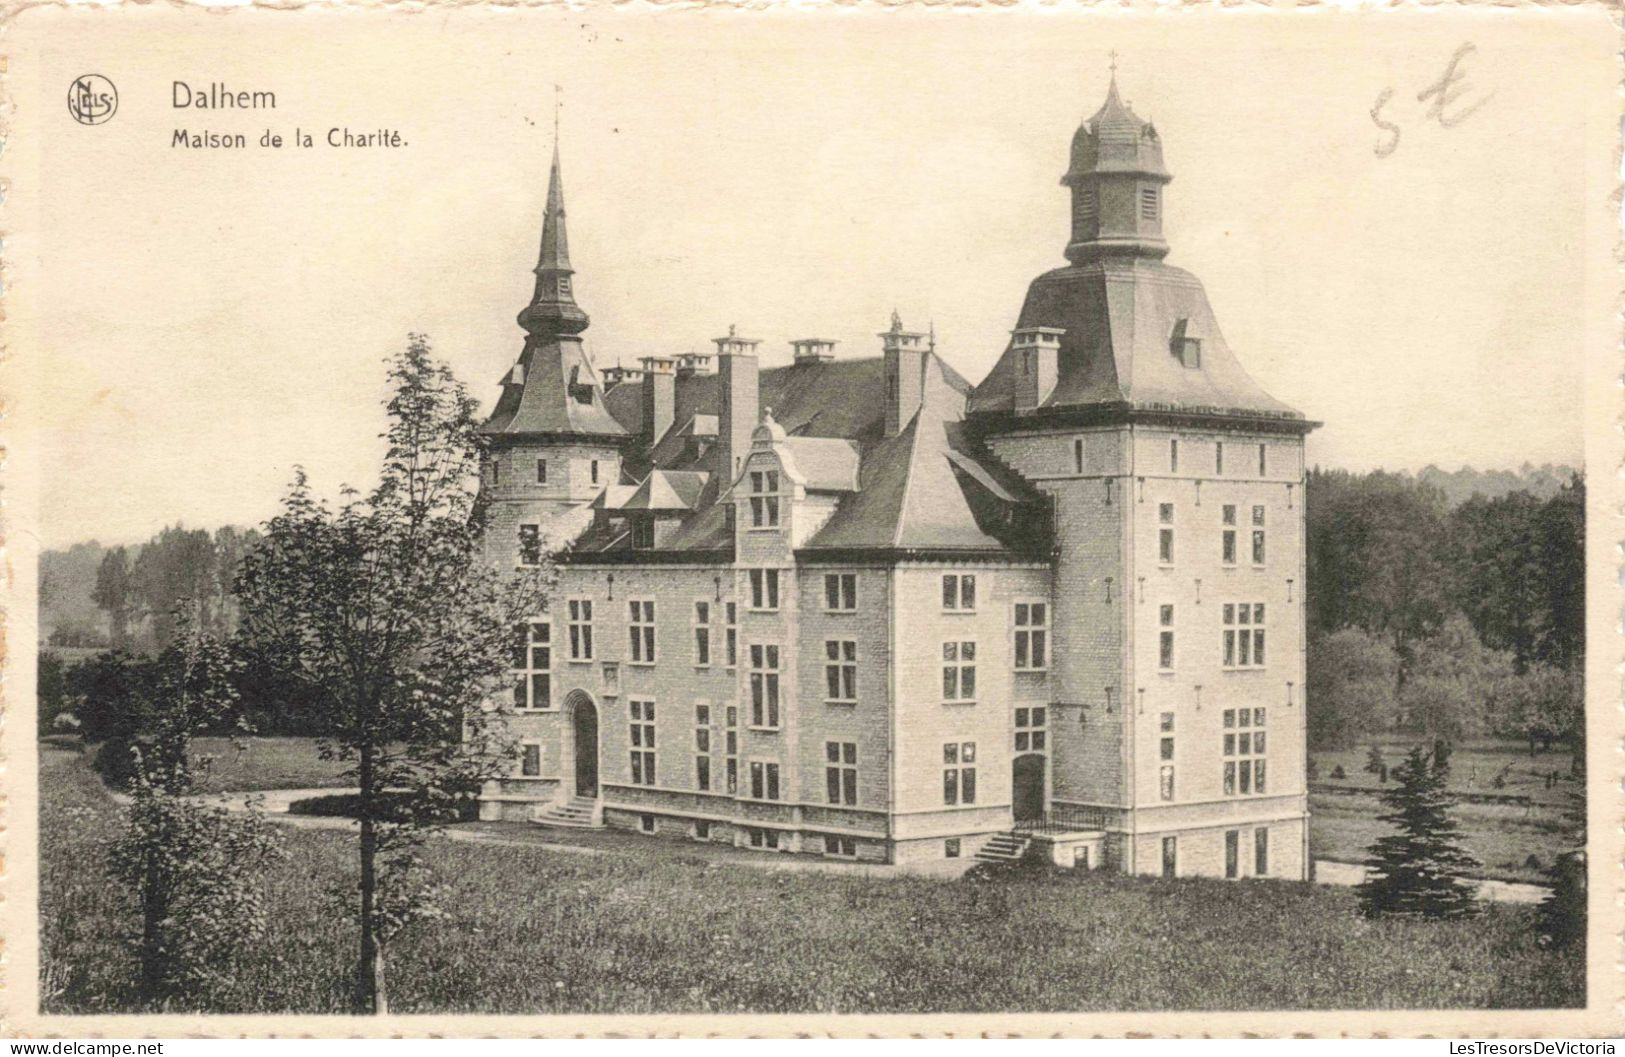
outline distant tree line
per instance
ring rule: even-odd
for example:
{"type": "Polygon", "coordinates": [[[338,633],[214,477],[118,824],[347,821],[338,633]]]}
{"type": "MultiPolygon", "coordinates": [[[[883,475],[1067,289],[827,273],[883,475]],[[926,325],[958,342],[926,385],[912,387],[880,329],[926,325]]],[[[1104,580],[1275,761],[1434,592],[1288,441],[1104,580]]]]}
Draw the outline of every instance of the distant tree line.
{"type": "Polygon", "coordinates": [[[1336,748],[1393,733],[1453,739],[1490,735],[1528,738],[1532,748],[1583,740],[1584,580],[1584,479],[1578,474],[1544,499],[1522,490],[1487,498],[1479,494],[1452,507],[1442,489],[1409,475],[1314,470],[1307,483],[1309,737],[1314,748],[1336,748]]]}

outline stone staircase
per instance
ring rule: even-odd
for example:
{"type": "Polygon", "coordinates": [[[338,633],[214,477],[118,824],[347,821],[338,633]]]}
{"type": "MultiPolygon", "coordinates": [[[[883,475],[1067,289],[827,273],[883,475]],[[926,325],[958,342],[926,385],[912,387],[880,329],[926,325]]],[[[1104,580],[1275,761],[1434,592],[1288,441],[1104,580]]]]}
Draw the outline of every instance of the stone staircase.
{"type": "Polygon", "coordinates": [[[1021,858],[1030,843],[1030,838],[1025,835],[1013,833],[999,833],[990,838],[974,856],[977,861],[986,862],[1013,862],[1021,858]]]}
{"type": "Polygon", "coordinates": [[[573,828],[602,828],[602,822],[597,800],[578,796],[563,804],[550,804],[537,807],[532,814],[532,821],[544,825],[573,828]]]}

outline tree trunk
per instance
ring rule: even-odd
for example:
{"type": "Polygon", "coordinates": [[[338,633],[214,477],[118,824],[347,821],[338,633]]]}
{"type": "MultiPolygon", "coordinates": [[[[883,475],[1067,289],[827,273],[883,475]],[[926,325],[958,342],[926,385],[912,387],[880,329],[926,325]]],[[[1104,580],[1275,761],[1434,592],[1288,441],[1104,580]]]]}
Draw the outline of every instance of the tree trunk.
{"type": "Polygon", "coordinates": [[[373,817],[374,783],[373,750],[371,746],[361,748],[359,765],[360,865],[360,949],[352,1003],[353,1011],[358,1014],[382,1014],[381,967],[381,954],[375,933],[376,845],[375,822],[373,817]]]}
{"type": "Polygon", "coordinates": [[[144,1005],[154,1009],[161,1004],[165,987],[163,967],[163,922],[167,914],[167,895],[163,890],[162,874],[157,861],[157,852],[149,851],[142,896],[143,931],[140,952],[140,999],[144,1005]]]}

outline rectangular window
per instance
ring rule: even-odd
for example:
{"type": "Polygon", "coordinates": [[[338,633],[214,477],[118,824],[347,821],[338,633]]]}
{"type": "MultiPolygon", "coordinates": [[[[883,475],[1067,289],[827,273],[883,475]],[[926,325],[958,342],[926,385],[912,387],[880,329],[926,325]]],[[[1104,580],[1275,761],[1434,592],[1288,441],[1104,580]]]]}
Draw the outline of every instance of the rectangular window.
{"type": "Polygon", "coordinates": [[[1083,438],[1074,439],[1073,449],[1074,467],[1074,472],[1080,475],[1084,473],[1085,455],[1085,447],[1083,438]]]}
{"type": "Polygon", "coordinates": [[[856,847],[855,840],[847,837],[824,836],[824,852],[826,856],[844,858],[856,858],[856,847]]]}
{"type": "Polygon", "coordinates": [[[751,726],[776,729],[780,724],[779,645],[751,644],[750,649],[751,669],[750,673],[751,699],[751,726]]]}
{"type": "Polygon", "coordinates": [[[710,824],[709,820],[696,820],[694,823],[694,835],[695,839],[703,841],[710,839],[710,824]]]}
{"type": "Polygon", "coordinates": [[[655,618],[655,604],[653,600],[628,600],[629,626],[630,662],[634,664],[654,664],[656,659],[655,618]]]}
{"type": "Polygon", "coordinates": [[[776,569],[751,569],[749,575],[751,594],[751,609],[763,611],[775,611],[779,609],[780,587],[780,571],[776,569]]]}
{"type": "Polygon", "coordinates": [[[655,817],[651,815],[642,815],[640,818],[640,831],[647,834],[652,834],[656,832],[657,828],[657,823],[655,817]]]}
{"type": "Polygon", "coordinates": [[[599,483],[600,477],[600,461],[595,459],[590,461],[590,477],[591,483],[595,484],[599,483]]]}
{"type": "Polygon", "coordinates": [[[950,574],[942,576],[942,588],[943,610],[953,612],[974,612],[976,607],[976,577],[972,574],[950,574]]]}
{"type": "Polygon", "coordinates": [[[856,742],[826,742],[826,788],[827,802],[832,805],[857,806],[857,759],[856,742]]]}
{"type": "Polygon", "coordinates": [[[1266,710],[1262,708],[1225,709],[1222,715],[1223,731],[1223,791],[1225,796],[1264,794],[1267,788],[1266,759],[1266,710]]]}
{"type": "Polygon", "coordinates": [[[1047,748],[1047,708],[1043,706],[1020,707],[1015,710],[1015,720],[1014,745],[1016,753],[1044,752],[1047,748]]]}
{"type": "Polygon", "coordinates": [[[711,789],[712,733],[710,727],[710,707],[702,704],[695,707],[695,760],[696,788],[703,793],[711,789]]]}
{"type": "Polygon", "coordinates": [[[1227,565],[1236,565],[1236,505],[1222,505],[1222,540],[1221,555],[1223,563],[1227,565]]]}
{"type": "Polygon", "coordinates": [[[1174,731],[1175,713],[1163,711],[1160,715],[1159,735],[1160,785],[1160,798],[1164,801],[1172,801],[1174,797],[1174,770],[1175,750],[1174,731]]]}
{"type": "Polygon", "coordinates": [[[1159,638],[1159,668],[1164,671],[1171,671],[1174,667],[1174,606],[1170,604],[1160,605],[1159,620],[1160,627],[1159,638]]]}
{"type": "Polygon", "coordinates": [[[500,479],[501,463],[499,457],[493,456],[491,460],[492,481],[493,485],[500,484],[500,479]]]}
{"type": "Polygon", "coordinates": [[[1161,846],[1161,872],[1163,877],[1171,879],[1177,876],[1177,838],[1172,836],[1162,837],[1161,846]]]}
{"type": "Polygon", "coordinates": [[[856,642],[852,640],[825,640],[826,701],[840,703],[854,703],[857,697],[856,690],[857,669],[856,660],[856,642]]]}
{"type": "Polygon", "coordinates": [[[737,667],[738,653],[738,632],[736,603],[729,602],[725,604],[725,650],[726,666],[731,669],[737,667]]]}
{"type": "Polygon", "coordinates": [[[1224,474],[1224,442],[1216,442],[1215,451],[1215,469],[1216,475],[1221,476],[1224,474]]]}
{"type": "Polygon", "coordinates": [[[1252,563],[1260,566],[1265,564],[1266,556],[1266,544],[1265,507],[1261,505],[1253,505],[1251,514],[1252,526],[1252,537],[1251,541],[1252,563]]]}
{"type": "Polygon", "coordinates": [[[1263,827],[1254,829],[1254,875],[1260,877],[1269,876],[1269,829],[1263,827]]]}
{"type": "Polygon", "coordinates": [[[1263,668],[1265,663],[1265,609],[1263,603],[1227,603],[1222,606],[1223,634],[1223,667],[1228,668],[1263,668]]]}
{"type": "Polygon", "coordinates": [[[545,621],[531,621],[515,625],[514,662],[514,709],[529,711],[551,709],[551,624],[545,621]]]}
{"type": "Polygon", "coordinates": [[[519,563],[524,566],[533,566],[540,565],[542,560],[542,552],[540,526],[536,524],[522,524],[518,526],[519,563]]]}
{"type": "Polygon", "coordinates": [[[1159,520],[1159,547],[1158,551],[1159,563],[1163,565],[1171,565],[1174,561],[1174,505],[1170,503],[1160,503],[1158,512],[1159,520]]]}
{"type": "Polygon", "coordinates": [[[750,475],[750,502],[752,521],[752,526],[756,528],[772,528],[780,525],[779,473],[775,471],[752,471],[750,475]]]}
{"type": "Polygon", "coordinates": [[[590,661],[594,658],[593,641],[593,602],[588,599],[570,599],[567,604],[570,659],[578,661],[590,661]]]}
{"type": "Polygon", "coordinates": [[[780,786],[779,781],[780,773],[779,764],[775,762],[754,761],[750,762],[750,796],[754,799],[775,801],[780,799],[780,786]]]}
{"type": "Polygon", "coordinates": [[[942,671],[943,701],[962,703],[974,702],[976,695],[976,646],[974,641],[950,641],[942,645],[943,666],[942,671]]]}
{"type": "Polygon", "coordinates": [[[857,576],[853,573],[839,573],[824,575],[825,607],[827,612],[851,612],[857,609],[857,576]]]}
{"type": "Polygon", "coordinates": [[[631,782],[635,785],[654,785],[656,780],[655,731],[655,704],[651,701],[632,700],[628,702],[630,718],[629,735],[631,774],[631,782]]]}
{"type": "Polygon", "coordinates": [[[711,664],[711,603],[704,601],[696,601],[694,608],[694,626],[695,666],[708,668],[711,664]]]}
{"type": "Polygon", "coordinates": [[[1032,671],[1044,670],[1047,666],[1047,604],[1042,602],[1019,602],[1014,605],[1013,621],[1014,639],[1014,666],[1017,670],[1032,671]]]}
{"type": "Polygon", "coordinates": [[[738,719],[738,708],[734,706],[726,706],[725,754],[726,792],[731,795],[737,794],[739,774],[738,760],[739,744],[738,719]]]}
{"type": "Polygon", "coordinates": [[[521,777],[539,777],[541,773],[541,744],[534,742],[523,743],[521,763],[521,777]]]}
{"type": "Polygon", "coordinates": [[[653,549],[655,545],[655,523],[653,518],[645,517],[639,517],[631,520],[632,546],[636,549],[653,549]]]}
{"type": "Polygon", "coordinates": [[[1142,219],[1153,221],[1158,220],[1158,189],[1154,188],[1140,188],[1140,214],[1142,219]]]}
{"type": "Polygon", "coordinates": [[[945,858],[960,858],[962,847],[960,838],[950,838],[944,841],[944,852],[945,858]]]}
{"type": "Polygon", "coordinates": [[[539,484],[546,484],[548,480],[547,473],[547,461],[544,457],[536,459],[536,482],[539,484]]]}
{"type": "Polygon", "coordinates": [[[1179,468],[1179,443],[1177,439],[1170,439],[1169,456],[1169,465],[1170,473],[1178,474],[1179,468]]]}
{"type": "Polygon", "coordinates": [[[1258,456],[1258,473],[1260,477],[1267,476],[1267,445],[1262,443],[1257,446],[1258,456]]]}
{"type": "Polygon", "coordinates": [[[974,804],[976,789],[976,747],[974,742],[946,743],[943,750],[944,770],[944,805],[974,804]]]}
{"type": "Polygon", "coordinates": [[[1225,878],[1233,879],[1239,876],[1239,846],[1240,830],[1226,830],[1225,835],[1225,878]]]}

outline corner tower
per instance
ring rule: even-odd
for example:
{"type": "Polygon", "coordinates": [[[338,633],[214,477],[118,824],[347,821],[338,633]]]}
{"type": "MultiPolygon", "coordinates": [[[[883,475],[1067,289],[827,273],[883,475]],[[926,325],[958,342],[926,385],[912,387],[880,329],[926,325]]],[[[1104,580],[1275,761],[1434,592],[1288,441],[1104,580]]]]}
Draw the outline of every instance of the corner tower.
{"type": "Polygon", "coordinates": [[[621,451],[634,440],[606,409],[602,385],[580,338],[590,320],[575,300],[574,270],[570,260],[559,149],[555,139],[533,294],[517,319],[526,336],[517,362],[504,377],[498,403],[482,429],[490,443],[482,470],[482,486],[490,507],[485,546],[489,559],[499,564],[527,564],[579,534],[591,521],[590,503],[620,479],[621,451]]]}

